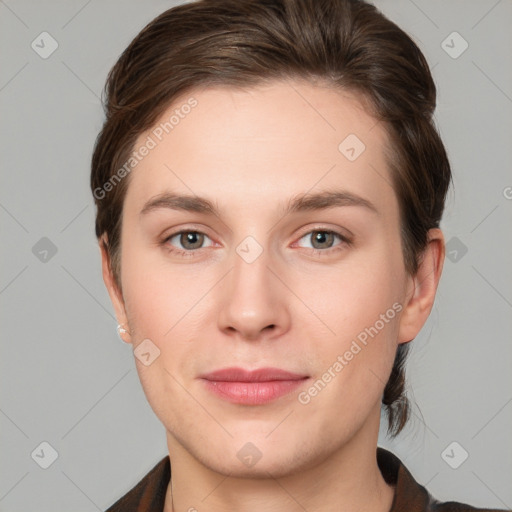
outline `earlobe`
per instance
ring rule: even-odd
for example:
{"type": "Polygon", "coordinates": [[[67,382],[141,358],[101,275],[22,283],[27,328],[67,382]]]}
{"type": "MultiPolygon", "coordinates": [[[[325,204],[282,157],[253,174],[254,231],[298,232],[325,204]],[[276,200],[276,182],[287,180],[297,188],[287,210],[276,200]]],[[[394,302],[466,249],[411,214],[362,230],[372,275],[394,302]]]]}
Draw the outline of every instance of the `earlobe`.
{"type": "Polygon", "coordinates": [[[411,341],[416,337],[428,318],[434,303],[437,289],[441,275],[445,256],[445,248],[444,237],[440,228],[432,228],[428,234],[428,243],[423,255],[416,274],[410,277],[410,284],[405,301],[405,307],[400,320],[400,324],[398,340],[399,343],[405,343],[411,341]]]}
{"type": "Polygon", "coordinates": [[[117,331],[119,338],[123,341],[127,343],[131,343],[131,339],[129,331],[128,331],[124,325],[118,324],[117,327],[117,331]]]}
{"type": "Polygon", "coordinates": [[[126,326],[128,324],[127,319],[123,296],[116,283],[113,274],[111,266],[110,256],[108,252],[108,242],[107,235],[103,234],[99,240],[99,245],[102,263],[102,271],[103,279],[111,300],[119,325],[118,323],[117,331],[120,338],[127,343],[132,343],[130,333],[126,326]]]}

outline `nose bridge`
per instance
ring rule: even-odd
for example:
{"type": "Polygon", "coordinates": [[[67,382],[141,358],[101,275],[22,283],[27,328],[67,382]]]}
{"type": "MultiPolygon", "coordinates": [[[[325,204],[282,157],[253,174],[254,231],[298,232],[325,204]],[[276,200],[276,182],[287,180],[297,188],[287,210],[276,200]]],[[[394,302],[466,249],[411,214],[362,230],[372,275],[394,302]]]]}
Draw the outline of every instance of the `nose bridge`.
{"type": "Polygon", "coordinates": [[[272,267],[271,254],[265,242],[260,243],[254,236],[247,236],[236,246],[232,256],[232,270],[226,278],[222,301],[222,309],[219,320],[221,329],[234,329],[245,337],[255,337],[264,329],[270,326],[283,328],[287,322],[284,290],[280,290],[278,282],[269,267],[272,267]]]}
{"type": "Polygon", "coordinates": [[[233,257],[233,262],[234,268],[232,274],[233,287],[240,288],[236,291],[243,296],[247,295],[253,301],[257,299],[263,294],[270,293],[268,279],[270,260],[270,255],[267,247],[265,249],[252,237],[248,237],[236,247],[236,253],[233,257]]]}

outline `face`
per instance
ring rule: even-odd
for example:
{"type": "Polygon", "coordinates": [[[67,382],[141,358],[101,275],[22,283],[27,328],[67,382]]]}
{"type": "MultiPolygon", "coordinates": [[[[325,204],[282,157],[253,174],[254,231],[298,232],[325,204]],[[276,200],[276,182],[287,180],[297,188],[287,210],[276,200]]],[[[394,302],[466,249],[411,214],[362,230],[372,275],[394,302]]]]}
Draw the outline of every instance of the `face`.
{"type": "Polygon", "coordinates": [[[298,82],[278,82],[245,90],[221,87],[193,91],[174,103],[153,128],[139,137],[136,148],[152,146],[131,174],[123,211],[121,262],[122,302],[117,300],[109,287],[120,322],[126,321],[135,352],[144,354],[147,365],[136,359],[137,370],[148,402],[167,430],[169,446],[178,445],[204,465],[222,473],[244,475],[288,474],[317,464],[361,434],[376,439],[382,394],[390,373],[398,343],[411,340],[411,328],[404,325],[414,283],[405,271],[401,247],[398,203],[383,154],[385,129],[366,113],[353,95],[298,82]],[[274,368],[295,374],[260,374],[264,382],[241,382],[257,378],[235,374],[204,377],[226,367],[248,370],[274,368]],[[175,114],[171,129],[161,127],[175,114]]]}

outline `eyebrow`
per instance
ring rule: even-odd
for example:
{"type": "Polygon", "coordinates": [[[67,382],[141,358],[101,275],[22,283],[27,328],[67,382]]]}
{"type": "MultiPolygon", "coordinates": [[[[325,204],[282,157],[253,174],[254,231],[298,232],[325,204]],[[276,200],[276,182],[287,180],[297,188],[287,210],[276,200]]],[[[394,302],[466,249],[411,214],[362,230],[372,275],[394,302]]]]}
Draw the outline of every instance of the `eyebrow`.
{"type": "MultiPolygon", "coordinates": [[[[283,215],[288,215],[293,213],[347,206],[357,206],[365,208],[377,214],[379,213],[377,209],[369,200],[349,192],[341,190],[326,191],[310,194],[299,194],[290,198],[284,211],[283,215]]],[[[210,215],[220,216],[218,208],[209,200],[202,197],[191,195],[182,195],[169,192],[165,192],[152,198],[146,202],[140,213],[141,216],[158,209],[169,209],[200,213],[210,215]]]]}

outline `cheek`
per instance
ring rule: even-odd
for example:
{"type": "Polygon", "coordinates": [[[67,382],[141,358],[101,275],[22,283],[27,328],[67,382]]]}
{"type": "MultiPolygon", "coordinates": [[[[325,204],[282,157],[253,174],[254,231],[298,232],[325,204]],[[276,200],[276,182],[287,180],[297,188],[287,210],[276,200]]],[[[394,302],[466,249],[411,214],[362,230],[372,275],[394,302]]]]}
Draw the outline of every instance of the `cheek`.
{"type": "Polygon", "coordinates": [[[386,331],[386,338],[397,334],[398,313],[403,307],[403,285],[405,276],[401,259],[399,254],[382,244],[382,250],[374,250],[352,256],[336,268],[323,267],[313,274],[306,276],[295,276],[295,290],[319,320],[315,322],[325,333],[327,340],[331,340],[331,345],[341,348],[348,341],[355,338],[362,332],[378,323],[379,330],[386,331]],[[381,315],[384,315],[385,330],[382,326],[381,315]]]}
{"type": "MultiPolygon", "coordinates": [[[[335,272],[318,273],[315,279],[301,280],[298,292],[302,297],[308,297],[307,304],[322,322],[314,321],[323,334],[316,336],[316,343],[307,349],[316,355],[319,383],[310,393],[322,395],[316,405],[328,407],[328,403],[349,404],[352,411],[364,411],[380,399],[392,367],[396,350],[400,315],[404,306],[401,292],[405,276],[400,255],[383,244],[381,250],[372,251],[357,259],[335,272]]],[[[305,321],[302,328],[308,333],[311,340],[315,335],[305,321]]],[[[335,414],[339,414],[338,408],[334,408],[335,414]]]]}
{"type": "Polygon", "coordinates": [[[171,430],[193,428],[193,424],[185,425],[192,418],[200,416],[201,411],[195,409],[195,403],[185,389],[189,378],[193,373],[191,362],[196,362],[198,347],[191,342],[197,337],[198,330],[193,324],[202,305],[201,298],[211,286],[197,278],[191,280],[178,271],[173,271],[155,266],[155,261],[149,261],[143,251],[129,250],[130,245],[126,244],[127,251],[123,263],[123,289],[125,296],[126,308],[132,334],[132,339],[134,350],[145,338],[152,341],[160,353],[148,367],[135,358],[136,367],[143,390],[148,402],[156,415],[171,430]],[[182,417],[178,416],[175,411],[188,412],[182,417]]]}
{"type": "Polygon", "coordinates": [[[147,338],[164,341],[171,336],[176,327],[189,318],[188,314],[198,303],[211,286],[207,276],[187,273],[177,265],[175,269],[170,268],[164,257],[159,253],[160,249],[152,250],[141,250],[135,244],[131,244],[128,236],[125,246],[122,263],[122,269],[123,289],[128,317],[134,330],[138,335],[138,339],[147,338]]]}

